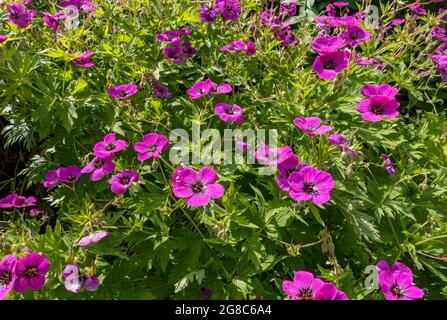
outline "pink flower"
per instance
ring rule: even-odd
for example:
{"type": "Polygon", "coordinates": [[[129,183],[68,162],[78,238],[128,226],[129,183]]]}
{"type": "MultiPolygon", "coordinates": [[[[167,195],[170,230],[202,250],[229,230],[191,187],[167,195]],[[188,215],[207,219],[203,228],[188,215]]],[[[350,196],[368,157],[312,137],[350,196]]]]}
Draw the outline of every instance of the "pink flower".
{"type": "Polygon", "coordinates": [[[89,245],[92,243],[96,243],[98,242],[109,235],[110,234],[106,231],[104,231],[98,230],[93,233],[83,237],[77,243],[79,246],[84,247],[89,245]]]}
{"type": "Polygon", "coordinates": [[[85,167],[81,171],[82,174],[90,173],[90,181],[98,181],[104,178],[107,174],[112,172],[115,170],[116,166],[113,161],[115,157],[111,154],[106,156],[102,158],[100,157],[96,157],[85,167]]]}
{"type": "Polygon", "coordinates": [[[120,100],[125,99],[132,96],[136,94],[138,90],[136,85],[134,84],[123,84],[118,86],[110,87],[108,90],[108,95],[112,97],[120,100]]]}
{"type": "Polygon", "coordinates": [[[384,161],[385,167],[389,174],[391,175],[395,174],[395,169],[391,160],[389,156],[385,154],[382,153],[381,156],[384,161]]]}
{"type": "Polygon", "coordinates": [[[422,299],[425,294],[423,290],[417,287],[413,283],[413,274],[405,271],[397,271],[393,272],[385,271],[379,273],[379,282],[381,290],[387,300],[411,300],[422,299]]]}
{"type": "Polygon", "coordinates": [[[343,34],[345,43],[350,47],[355,47],[363,43],[367,42],[371,40],[371,36],[369,32],[366,31],[362,28],[358,26],[349,26],[343,34]]]}
{"type": "Polygon", "coordinates": [[[26,28],[28,25],[30,20],[36,15],[36,11],[32,9],[28,10],[26,10],[26,8],[21,4],[13,3],[8,5],[9,19],[9,20],[12,24],[16,25],[20,28],[26,28]]]}
{"type": "Polygon", "coordinates": [[[306,166],[299,171],[291,173],[288,179],[288,182],[291,188],[289,193],[292,199],[299,201],[311,201],[316,204],[324,204],[330,200],[330,192],[334,186],[334,182],[331,176],[328,172],[320,171],[310,166],[306,166]]]}
{"type": "Polygon", "coordinates": [[[100,284],[99,278],[97,276],[93,275],[94,276],[87,276],[85,279],[84,284],[84,288],[88,291],[93,292],[97,290],[99,288],[100,284]]]}
{"type": "Polygon", "coordinates": [[[79,180],[81,176],[82,175],[81,170],[82,169],[77,166],[73,165],[66,168],[62,167],[63,168],[59,168],[59,180],[60,182],[69,183],[73,183],[79,180]]]}
{"type": "Polygon", "coordinates": [[[17,197],[17,194],[9,194],[4,198],[0,199],[0,208],[5,209],[13,208],[14,206],[14,202],[17,197]]]}
{"type": "Polygon", "coordinates": [[[294,153],[290,146],[280,147],[270,147],[265,144],[261,144],[259,149],[254,154],[255,158],[262,163],[267,166],[277,165],[284,161],[294,153]]]}
{"type": "Polygon", "coordinates": [[[137,142],[134,147],[134,150],[140,154],[136,157],[139,161],[143,161],[152,158],[157,159],[161,152],[167,150],[169,145],[169,141],[167,137],[163,135],[160,135],[156,133],[149,133],[143,136],[143,142],[137,142]]]}
{"type": "Polygon", "coordinates": [[[43,186],[48,188],[56,185],[60,182],[59,177],[60,168],[56,170],[53,170],[48,172],[45,177],[45,182],[44,180],[43,186]]]}
{"type": "Polygon", "coordinates": [[[52,28],[52,29],[57,30],[57,29],[59,25],[59,21],[65,19],[67,16],[62,12],[58,12],[53,15],[50,14],[46,12],[43,13],[44,17],[43,20],[45,24],[52,28]]]}
{"type": "Polygon", "coordinates": [[[344,47],[344,43],[343,39],[338,36],[333,36],[328,38],[324,37],[320,37],[314,40],[312,44],[313,49],[318,53],[321,54],[325,54],[335,52],[339,50],[344,47]]]}
{"type": "Polygon", "coordinates": [[[288,280],[284,280],[282,284],[283,291],[290,297],[294,300],[346,300],[348,299],[345,293],[339,290],[331,283],[327,283],[320,279],[315,277],[312,273],[304,271],[297,271],[294,276],[293,282],[288,280]]]}
{"type": "Polygon", "coordinates": [[[312,66],[313,71],[323,80],[329,80],[334,79],[337,75],[348,67],[349,63],[349,52],[345,51],[332,52],[316,57],[316,58],[312,66]]]}
{"type": "Polygon", "coordinates": [[[16,208],[23,208],[33,206],[36,204],[37,200],[38,199],[32,196],[27,198],[28,197],[20,196],[16,196],[13,202],[13,206],[16,208]]]}
{"type": "Polygon", "coordinates": [[[306,134],[311,136],[314,135],[325,135],[330,131],[334,128],[331,126],[326,126],[328,125],[321,126],[321,119],[317,117],[308,117],[306,118],[296,117],[293,122],[296,127],[306,134]]]}
{"type": "Polygon", "coordinates": [[[37,253],[30,253],[17,261],[15,269],[16,279],[14,283],[14,290],[19,293],[21,293],[28,289],[36,291],[41,289],[45,283],[45,276],[48,272],[50,268],[50,264],[49,260],[45,258],[41,255],[37,253]]]}
{"type": "Polygon", "coordinates": [[[178,198],[187,198],[187,205],[194,207],[207,205],[211,199],[221,198],[225,190],[221,184],[216,183],[217,179],[216,171],[210,167],[204,167],[198,172],[190,168],[182,168],[178,173],[176,169],[175,180],[172,186],[174,195],[178,198]]]}
{"type": "Polygon", "coordinates": [[[110,188],[112,192],[118,195],[121,195],[125,193],[130,186],[134,183],[139,181],[139,174],[135,171],[126,169],[117,174],[113,176],[109,182],[110,188]]]}
{"type": "Polygon", "coordinates": [[[82,53],[82,55],[76,58],[72,61],[72,63],[79,67],[86,68],[90,68],[94,66],[95,66],[95,62],[91,61],[90,58],[93,54],[94,53],[89,51],[87,52],[82,53]]]}
{"type": "Polygon", "coordinates": [[[232,105],[224,103],[217,103],[214,109],[214,113],[219,116],[220,119],[224,121],[229,123],[234,122],[238,124],[241,124],[244,120],[243,109],[239,106],[235,104],[232,105]]]}
{"type": "Polygon", "coordinates": [[[373,96],[369,98],[362,100],[357,106],[357,111],[361,113],[363,121],[372,122],[378,122],[382,119],[395,118],[400,114],[397,110],[401,104],[397,100],[390,98],[386,96],[373,96]]]}
{"type": "Polygon", "coordinates": [[[0,44],[6,41],[8,38],[7,36],[0,36],[0,44]]]}
{"type": "Polygon", "coordinates": [[[104,158],[114,154],[115,153],[119,152],[128,147],[128,142],[123,140],[117,140],[115,134],[113,133],[109,133],[104,137],[103,141],[96,143],[93,149],[95,156],[102,158],[104,158]]]}
{"type": "Polygon", "coordinates": [[[187,94],[189,95],[191,99],[195,100],[200,98],[210,93],[213,88],[214,85],[217,85],[209,79],[206,79],[208,80],[198,82],[191,87],[191,88],[187,90],[187,94]]]}

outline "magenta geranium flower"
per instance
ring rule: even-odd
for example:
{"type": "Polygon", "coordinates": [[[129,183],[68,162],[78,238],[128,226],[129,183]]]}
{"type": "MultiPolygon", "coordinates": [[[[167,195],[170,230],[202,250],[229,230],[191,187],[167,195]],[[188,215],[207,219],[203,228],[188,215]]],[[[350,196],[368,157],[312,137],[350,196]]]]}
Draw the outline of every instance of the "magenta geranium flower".
{"type": "Polygon", "coordinates": [[[62,12],[58,12],[53,15],[46,12],[44,12],[43,15],[44,15],[43,19],[44,23],[56,31],[59,26],[59,21],[65,19],[67,16],[62,12]]]}
{"type": "Polygon", "coordinates": [[[84,288],[88,291],[93,292],[97,290],[99,288],[100,284],[99,278],[97,276],[93,275],[94,276],[87,276],[85,279],[84,284],[84,288]]]}
{"type": "Polygon", "coordinates": [[[314,40],[312,44],[313,49],[318,53],[321,54],[325,54],[338,51],[339,50],[343,48],[345,44],[344,43],[343,39],[338,36],[333,36],[328,38],[324,37],[320,37],[314,40]]]}
{"type": "Polygon", "coordinates": [[[382,153],[381,156],[383,158],[385,167],[389,174],[393,175],[394,173],[395,175],[395,170],[393,166],[393,164],[389,156],[385,154],[382,153]]]}
{"type": "Polygon", "coordinates": [[[90,173],[90,181],[98,181],[104,178],[108,174],[114,171],[116,167],[114,163],[114,155],[109,155],[103,158],[99,157],[96,157],[85,167],[81,170],[82,174],[90,173]]]}
{"type": "Polygon", "coordinates": [[[63,7],[67,7],[74,6],[78,8],[79,10],[79,12],[86,13],[95,11],[94,10],[94,6],[92,2],[83,0],[68,0],[60,3],[60,6],[63,7]]]}
{"type": "Polygon", "coordinates": [[[357,111],[361,113],[363,121],[372,122],[377,122],[382,119],[395,118],[400,114],[397,110],[401,104],[397,100],[390,98],[386,96],[373,96],[369,98],[362,100],[357,106],[357,111]]]}
{"type": "Polygon", "coordinates": [[[291,173],[288,179],[288,182],[291,189],[289,193],[292,199],[299,201],[311,201],[316,204],[324,204],[330,200],[330,192],[334,186],[334,182],[329,172],[321,171],[309,166],[306,166],[299,171],[291,173]]]}
{"type": "Polygon", "coordinates": [[[239,19],[241,12],[241,8],[240,3],[236,0],[218,0],[216,1],[217,5],[217,9],[220,13],[224,21],[229,20],[235,22],[239,19]]]}
{"type": "Polygon", "coordinates": [[[314,62],[312,66],[313,71],[323,80],[329,80],[334,79],[337,75],[348,67],[349,63],[349,58],[350,54],[346,51],[338,51],[329,53],[316,57],[314,62]]]}
{"type": "Polygon", "coordinates": [[[172,94],[167,86],[155,84],[153,87],[154,91],[154,98],[159,99],[168,99],[172,97],[172,94]]]}
{"type": "Polygon", "coordinates": [[[83,54],[72,61],[76,66],[84,68],[89,68],[95,66],[95,62],[91,61],[90,57],[93,55],[93,52],[88,51],[88,52],[81,53],[83,54]]]}
{"type": "Polygon", "coordinates": [[[113,97],[113,98],[121,100],[121,99],[125,99],[132,96],[136,94],[138,90],[136,85],[134,84],[124,84],[108,88],[108,92],[109,96],[113,97]]]}
{"type": "Polygon", "coordinates": [[[290,156],[280,163],[277,166],[279,173],[279,174],[276,180],[277,185],[283,190],[287,192],[291,190],[290,186],[288,182],[288,179],[291,173],[298,171],[307,166],[307,163],[301,162],[300,163],[298,158],[295,154],[291,154],[290,156]]]}
{"type": "Polygon", "coordinates": [[[217,173],[210,167],[204,167],[198,172],[190,168],[183,168],[175,173],[175,181],[172,186],[174,195],[178,198],[183,198],[187,199],[187,204],[192,207],[203,206],[209,203],[210,199],[216,199],[221,198],[225,190],[221,184],[216,183],[217,179],[217,173]]]}
{"type": "Polygon", "coordinates": [[[362,87],[360,91],[362,95],[369,98],[375,96],[386,96],[390,98],[394,98],[398,95],[399,89],[393,87],[388,84],[375,85],[369,84],[367,84],[362,87]]]}
{"type": "Polygon", "coordinates": [[[124,194],[131,185],[136,182],[139,181],[139,174],[135,171],[126,169],[119,173],[113,176],[109,182],[110,188],[113,193],[120,195],[124,194]]]}
{"type": "Polygon", "coordinates": [[[81,172],[81,168],[75,165],[71,165],[71,166],[65,168],[63,167],[59,169],[59,181],[65,183],[73,183],[79,180],[82,174],[81,172]]]}
{"type": "Polygon", "coordinates": [[[143,142],[137,142],[134,147],[134,150],[140,154],[136,157],[139,161],[143,161],[152,158],[157,159],[161,152],[167,150],[169,145],[169,141],[167,137],[163,135],[155,133],[149,133],[143,136],[143,142]]]}
{"type": "Polygon", "coordinates": [[[45,181],[43,183],[44,187],[48,187],[46,188],[52,187],[56,185],[60,182],[59,177],[60,168],[56,170],[52,170],[47,173],[45,177],[45,181]]]}
{"type": "Polygon", "coordinates": [[[16,278],[15,270],[17,259],[15,255],[6,255],[0,262],[0,300],[3,300],[9,292],[13,289],[16,278]]]}
{"type": "Polygon", "coordinates": [[[235,104],[217,103],[214,109],[214,113],[219,116],[220,119],[224,121],[229,123],[234,122],[238,124],[241,124],[244,120],[244,116],[243,114],[244,110],[239,106],[235,104]]]}
{"type": "Polygon", "coordinates": [[[0,35],[0,44],[6,41],[8,38],[9,37],[0,35]]]}
{"type": "Polygon", "coordinates": [[[26,256],[18,260],[15,268],[16,280],[14,283],[14,290],[19,293],[23,293],[26,289],[35,290],[40,290],[45,283],[45,276],[50,268],[50,263],[48,259],[37,253],[31,253],[26,256]]]}
{"type": "Polygon", "coordinates": [[[385,299],[390,300],[411,300],[422,299],[425,294],[423,290],[417,287],[413,283],[413,277],[412,273],[407,272],[403,271],[398,271],[392,272],[387,271],[379,273],[379,283],[381,290],[384,295],[385,299]]]}
{"type": "Polygon", "coordinates": [[[0,199],[0,208],[5,209],[13,208],[14,206],[14,202],[18,195],[16,194],[9,194],[4,198],[0,199]]]}
{"type": "Polygon", "coordinates": [[[210,92],[210,94],[214,94],[215,95],[231,93],[232,92],[232,88],[229,84],[225,83],[222,83],[218,85],[214,83],[213,84],[212,89],[210,92]]]}
{"type": "Polygon", "coordinates": [[[179,64],[183,64],[184,62],[183,50],[179,44],[177,44],[170,47],[168,47],[163,50],[163,54],[167,60],[179,64]]]}
{"type": "Polygon", "coordinates": [[[295,16],[297,13],[297,3],[294,1],[281,1],[280,10],[280,14],[284,15],[285,16],[295,16]]]}
{"type": "Polygon", "coordinates": [[[184,41],[183,43],[182,41],[181,48],[182,53],[186,58],[190,59],[197,53],[197,49],[193,48],[190,42],[186,41],[184,41]]]}
{"type": "Polygon", "coordinates": [[[12,24],[16,25],[20,28],[25,28],[29,25],[29,21],[36,15],[36,11],[32,9],[28,10],[21,4],[17,3],[13,3],[8,5],[9,20],[12,24]]]}
{"type": "Polygon", "coordinates": [[[104,158],[114,154],[115,153],[119,152],[128,147],[128,142],[123,140],[116,139],[116,135],[113,133],[109,133],[104,137],[103,141],[96,143],[93,149],[95,156],[102,158],[104,158]]]}
{"type": "Polygon", "coordinates": [[[23,208],[33,206],[36,204],[37,200],[38,199],[32,196],[27,198],[28,197],[20,196],[16,196],[13,201],[13,206],[16,208],[23,208]]]}
{"type": "Polygon", "coordinates": [[[299,271],[294,274],[293,282],[288,280],[284,280],[282,284],[283,291],[290,297],[294,300],[312,300],[319,289],[323,286],[325,282],[319,278],[315,278],[313,274],[309,272],[303,271],[299,271]]]}
{"type": "Polygon", "coordinates": [[[300,130],[304,133],[311,136],[316,135],[325,135],[333,129],[333,128],[334,127],[325,125],[321,126],[321,119],[317,117],[310,117],[304,118],[298,117],[293,120],[294,125],[300,130]]]}
{"type": "Polygon", "coordinates": [[[206,79],[208,80],[198,82],[191,87],[191,88],[187,90],[187,93],[190,97],[192,100],[198,99],[210,93],[216,84],[209,79],[206,79]]]}
{"type": "Polygon", "coordinates": [[[219,14],[219,10],[216,9],[211,7],[206,6],[202,6],[200,9],[199,16],[202,22],[207,23],[213,23],[216,19],[219,14]]]}
{"type": "Polygon", "coordinates": [[[79,246],[84,247],[89,245],[92,243],[96,243],[98,242],[109,235],[110,234],[106,231],[99,230],[94,232],[93,233],[88,235],[81,238],[77,243],[79,246]]]}
{"type": "Polygon", "coordinates": [[[362,27],[356,26],[349,26],[343,34],[344,40],[346,44],[350,47],[355,47],[363,43],[367,42],[371,40],[371,36],[369,32],[365,31],[362,27]]]}
{"type": "Polygon", "coordinates": [[[261,144],[259,149],[254,154],[255,158],[262,163],[267,166],[277,165],[284,161],[293,154],[293,150],[290,146],[280,147],[270,147],[265,144],[261,144]]]}

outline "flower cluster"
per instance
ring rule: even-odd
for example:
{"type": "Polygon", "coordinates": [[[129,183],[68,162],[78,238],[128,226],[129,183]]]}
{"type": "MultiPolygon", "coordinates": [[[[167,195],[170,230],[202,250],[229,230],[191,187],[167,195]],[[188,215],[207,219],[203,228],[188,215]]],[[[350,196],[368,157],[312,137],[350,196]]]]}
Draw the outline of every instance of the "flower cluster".
{"type": "Polygon", "coordinates": [[[83,276],[80,269],[78,265],[74,263],[70,263],[64,268],[62,272],[62,277],[64,280],[64,285],[67,290],[74,293],[79,293],[83,286],[85,290],[92,292],[96,291],[100,287],[100,282],[99,278],[95,275],[87,275],[83,276]]]}
{"type": "Polygon", "coordinates": [[[279,40],[284,47],[288,47],[294,45],[298,45],[299,41],[298,39],[291,29],[291,25],[287,22],[281,21],[281,18],[294,15],[296,14],[296,2],[293,6],[293,2],[287,3],[284,0],[279,8],[281,13],[278,17],[272,9],[268,9],[262,12],[259,16],[264,27],[269,27],[274,37],[279,40]]]}
{"type": "Polygon", "coordinates": [[[198,51],[193,47],[189,41],[185,41],[181,38],[189,36],[192,34],[192,30],[188,28],[181,28],[176,31],[166,31],[162,33],[155,35],[157,40],[168,45],[163,51],[165,58],[172,62],[179,64],[183,64],[185,61],[185,59],[189,59],[193,57],[198,51]]]}

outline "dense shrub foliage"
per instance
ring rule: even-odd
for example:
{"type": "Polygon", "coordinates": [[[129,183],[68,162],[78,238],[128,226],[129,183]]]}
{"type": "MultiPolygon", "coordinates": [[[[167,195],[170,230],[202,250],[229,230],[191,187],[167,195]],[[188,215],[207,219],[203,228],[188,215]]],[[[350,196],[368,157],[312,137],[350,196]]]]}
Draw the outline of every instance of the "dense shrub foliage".
{"type": "Polygon", "coordinates": [[[336,2],[244,0],[190,1],[186,0],[62,1],[27,0],[22,3],[7,1],[0,7],[0,199],[0,298],[13,299],[215,299],[441,299],[447,297],[447,127],[445,107],[447,96],[447,27],[444,1],[378,1],[336,2]],[[242,163],[225,163],[223,152],[212,162],[199,156],[199,161],[173,161],[178,129],[184,129],[190,139],[186,146],[190,155],[214,142],[224,145],[224,130],[277,130],[277,146],[234,139],[231,150],[248,151],[242,163]],[[218,137],[191,140],[196,130],[217,129],[218,137]]]}

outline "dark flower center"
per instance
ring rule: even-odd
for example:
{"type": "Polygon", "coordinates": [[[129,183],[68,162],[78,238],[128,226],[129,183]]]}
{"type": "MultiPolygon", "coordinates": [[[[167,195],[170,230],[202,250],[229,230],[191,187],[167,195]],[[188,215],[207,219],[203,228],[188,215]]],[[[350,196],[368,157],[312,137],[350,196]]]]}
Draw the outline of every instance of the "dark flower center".
{"type": "Polygon", "coordinates": [[[121,177],[120,179],[120,183],[124,185],[126,185],[130,182],[130,178],[126,176],[127,177],[121,177]]]}
{"type": "Polygon", "coordinates": [[[0,288],[5,287],[11,282],[12,278],[12,276],[10,272],[2,272],[4,273],[0,273],[0,288]]]}
{"type": "Polygon", "coordinates": [[[13,11],[11,14],[14,19],[20,19],[21,17],[21,13],[13,11]]]}
{"type": "Polygon", "coordinates": [[[235,114],[234,113],[233,109],[228,109],[227,112],[227,114],[231,115],[235,114]]]}
{"type": "Polygon", "coordinates": [[[312,300],[313,296],[313,293],[311,289],[301,289],[301,298],[304,300],[312,300]]]}
{"type": "Polygon", "coordinates": [[[25,277],[30,278],[31,278],[37,274],[37,268],[34,266],[29,266],[31,267],[27,267],[27,268],[23,273],[25,277]]]}
{"type": "Polygon", "coordinates": [[[372,112],[377,115],[382,115],[383,113],[383,109],[382,105],[373,105],[372,108],[372,112]]]}
{"type": "Polygon", "coordinates": [[[157,146],[158,145],[150,145],[147,147],[147,151],[150,152],[154,152],[156,150],[157,146]]]}
{"type": "Polygon", "coordinates": [[[96,169],[98,169],[102,168],[103,164],[104,166],[104,160],[102,159],[100,159],[96,161],[94,165],[95,170],[96,169]]]}
{"type": "Polygon", "coordinates": [[[349,36],[351,40],[356,40],[360,37],[359,36],[356,32],[354,32],[349,35],[349,36]]]}
{"type": "Polygon", "coordinates": [[[105,150],[109,151],[113,150],[116,146],[113,144],[108,144],[105,148],[105,150]]]}
{"type": "Polygon", "coordinates": [[[193,193],[198,194],[200,194],[204,192],[206,188],[206,186],[201,181],[197,181],[191,186],[193,193]]]}
{"type": "Polygon", "coordinates": [[[336,68],[336,65],[334,61],[330,60],[328,62],[327,60],[324,64],[325,69],[327,69],[332,70],[336,68]]]}
{"type": "Polygon", "coordinates": [[[393,295],[394,295],[400,298],[405,297],[405,290],[401,287],[397,285],[394,285],[391,291],[392,291],[393,295]]]}
{"type": "Polygon", "coordinates": [[[310,182],[305,182],[303,188],[304,192],[308,193],[309,194],[314,195],[319,192],[318,191],[318,190],[315,184],[316,183],[310,182]]]}
{"type": "Polygon", "coordinates": [[[76,180],[76,175],[72,175],[74,174],[70,175],[66,178],[70,181],[72,181],[76,180]]]}

